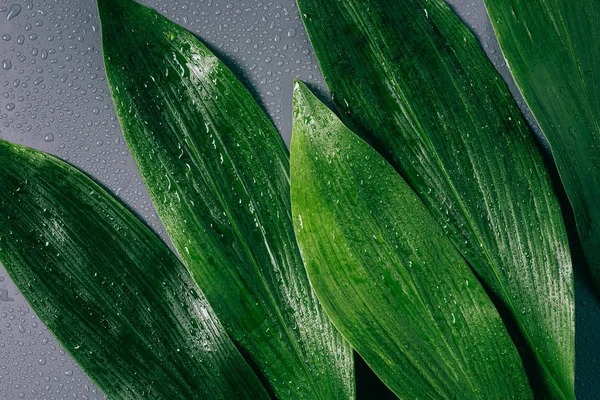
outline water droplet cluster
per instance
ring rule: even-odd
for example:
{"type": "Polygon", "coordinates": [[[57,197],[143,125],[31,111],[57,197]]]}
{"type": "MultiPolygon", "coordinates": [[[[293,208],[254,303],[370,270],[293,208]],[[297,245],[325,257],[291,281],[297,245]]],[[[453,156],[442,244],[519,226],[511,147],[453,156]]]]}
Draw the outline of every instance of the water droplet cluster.
{"type": "Polygon", "coordinates": [[[93,400],[106,399],[103,395],[62,348],[26,303],[10,279],[0,276],[0,399],[76,399],[93,400]]]}
{"type": "Polygon", "coordinates": [[[508,84],[510,90],[525,118],[539,139],[540,144],[549,152],[549,146],[539,127],[515,83],[512,77],[506,61],[501,51],[492,26],[482,0],[446,0],[451,7],[461,18],[467,25],[475,35],[496,69],[508,84]]]}
{"type": "Polygon", "coordinates": [[[298,11],[294,1],[261,1],[181,0],[174,2],[167,2],[156,0],[150,0],[143,2],[158,10],[164,15],[194,33],[219,56],[224,55],[223,60],[246,84],[262,103],[287,143],[291,136],[291,106],[293,79],[300,79],[324,91],[325,85],[298,11]]]}
{"type": "MultiPolygon", "coordinates": [[[[54,154],[88,173],[117,195],[148,222],[162,237],[166,238],[123,139],[106,82],[101,51],[100,29],[95,0],[0,0],[0,138],[23,144],[54,154]]],[[[294,0],[140,0],[195,34],[220,56],[248,86],[265,108],[288,144],[291,134],[291,96],[293,78],[301,79],[325,94],[326,89],[294,0]]],[[[15,399],[92,399],[103,398],[102,394],[80,370],[38,319],[0,267],[0,398],[15,399]]],[[[586,371],[578,381],[579,396],[590,398],[600,389],[595,379],[600,369],[597,352],[591,351],[598,338],[594,328],[600,324],[598,303],[589,291],[584,293],[577,314],[577,343],[590,351],[578,352],[586,371]]],[[[493,63],[505,79],[510,80],[509,70],[499,48],[481,0],[447,0],[476,34],[493,63]]],[[[514,84],[508,84],[529,122],[535,122],[514,84]]]]}
{"type": "MultiPolygon", "coordinates": [[[[114,109],[103,66],[100,29],[95,0],[0,0],[0,43],[0,138],[30,146],[55,155],[88,173],[114,193],[146,220],[162,237],[166,237],[124,141],[114,109]]],[[[270,2],[256,1],[180,0],[167,1],[140,1],[152,7],[197,35],[219,55],[250,88],[268,112],[288,143],[291,135],[291,96],[293,79],[298,78],[324,88],[324,84],[297,10],[294,0],[270,2]]],[[[0,361],[0,398],[102,398],[101,394],[54,340],[7,277],[4,283],[9,289],[0,289],[0,307],[6,306],[21,323],[11,325],[11,330],[0,328],[0,353],[7,362],[0,361]],[[16,317],[19,312],[27,313],[26,317],[16,317]],[[50,392],[41,391],[49,384],[50,392]],[[34,319],[38,329],[31,329],[34,319]]]]}

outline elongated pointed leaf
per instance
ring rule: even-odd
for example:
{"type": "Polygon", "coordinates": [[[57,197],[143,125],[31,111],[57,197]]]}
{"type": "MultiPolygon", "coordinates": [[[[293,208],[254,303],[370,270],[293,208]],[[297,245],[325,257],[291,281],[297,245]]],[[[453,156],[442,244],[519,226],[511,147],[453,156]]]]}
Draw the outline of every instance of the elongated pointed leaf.
{"type": "Polygon", "coordinates": [[[572,273],[567,238],[558,203],[531,133],[506,87],[470,32],[442,0],[298,0],[303,18],[325,77],[343,120],[371,144],[395,167],[418,194],[470,265],[508,311],[528,344],[525,356],[537,364],[532,378],[542,383],[551,395],[573,399],[574,353],[574,309],[572,273]]]}
{"type": "Polygon", "coordinates": [[[239,399],[269,398],[256,376],[232,343],[203,295],[185,268],[156,236],[116,200],[86,176],[63,162],[39,152],[0,140],[0,260],[36,313],[83,369],[111,399],[191,399],[200,398],[239,399]]]}
{"type": "Polygon", "coordinates": [[[289,196],[289,156],[281,137],[249,93],[226,66],[191,34],[148,8],[127,0],[99,0],[104,52],[109,81],[125,136],[159,214],[176,248],[232,337],[264,375],[278,398],[348,399],[354,397],[354,388],[351,350],[327,318],[309,284],[294,237],[289,196]]]}
{"type": "Polygon", "coordinates": [[[532,397],[519,355],[494,306],[470,268],[412,189],[378,153],[354,134],[301,83],[295,85],[291,167],[292,183],[291,189],[294,223],[300,248],[313,286],[334,323],[370,366],[401,399],[472,399],[479,398],[502,399],[523,399],[532,397]]]}
{"type": "Polygon", "coordinates": [[[549,142],[562,180],[575,213],[577,225],[584,253],[593,273],[596,286],[600,288],[600,71],[600,2],[593,0],[582,1],[556,0],[523,1],[519,0],[487,0],[486,4],[501,46],[515,80],[549,142]]]}

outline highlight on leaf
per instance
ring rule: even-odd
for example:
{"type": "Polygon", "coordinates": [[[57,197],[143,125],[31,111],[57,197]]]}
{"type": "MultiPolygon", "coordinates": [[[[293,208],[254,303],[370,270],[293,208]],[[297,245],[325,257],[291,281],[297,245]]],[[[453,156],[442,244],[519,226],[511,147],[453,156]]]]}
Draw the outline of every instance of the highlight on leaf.
{"type": "Polygon", "coordinates": [[[532,397],[520,358],[494,306],[470,268],[412,189],[380,155],[343,125],[341,121],[302,84],[297,82],[294,91],[294,120],[291,150],[292,207],[298,243],[312,284],[325,309],[338,329],[386,384],[401,398],[475,399],[480,398],[526,399],[532,397]]]}
{"type": "Polygon", "coordinates": [[[0,260],[35,312],[86,373],[110,399],[190,399],[194,398],[269,399],[268,395],[257,377],[229,338],[206,299],[175,255],[149,229],[114,198],[89,178],[66,163],[40,152],[0,140],[0,260]]]}
{"type": "Polygon", "coordinates": [[[585,258],[590,267],[596,288],[600,289],[600,168],[600,70],[598,63],[600,52],[600,1],[560,1],[486,0],[485,3],[507,64],[519,88],[549,143],[563,184],[573,209],[585,258]]]}
{"type": "Polygon", "coordinates": [[[473,35],[443,0],[298,0],[300,11],[320,66],[342,120],[387,159],[418,195],[503,310],[506,322],[514,338],[524,338],[524,346],[519,347],[524,360],[533,366],[528,371],[538,397],[574,398],[575,337],[573,276],[567,237],[559,205],[549,176],[532,134],[505,84],[473,35]]]}
{"type": "Polygon", "coordinates": [[[225,65],[193,35],[151,9],[129,0],[99,0],[105,62],[109,83],[125,138],[163,224],[182,260],[206,295],[231,337],[257,369],[277,397],[295,399],[352,399],[355,392],[352,351],[325,315],[308,281],[294,235],[289,196],[289,155],[284,143],[274,126],[248,91],[225,65]]]}
{"type": "MultiPolygon", "coordinates": [[[[300,12],[342,121],[299,82],[295,82],[292,158],[269,118],[238,79],[199,39],[153,10],[132,0],[98,0],[106,72],[124,135],[158,213],[182,262],[137,218],[87,176],[52,156],[0,140],[0,260],[43,322],[109,398],[352,399],[356,395],[352,346],[375,372],[400,398],[543,398],[574,399],[574,296],[570,257],[563,221],[550,180],[530,131],[506,87],[473,36],[443,0],[298,0],[300,12]]],[[[600,6],[584,3],[485,0],[513,73],[550,143],[575,212],[584,249],[598,280],[594,254],[598,254],[600,181],[594,151],[598,149],[596,43],[588,43],[588,31],[595,38],[600,6]]]]}

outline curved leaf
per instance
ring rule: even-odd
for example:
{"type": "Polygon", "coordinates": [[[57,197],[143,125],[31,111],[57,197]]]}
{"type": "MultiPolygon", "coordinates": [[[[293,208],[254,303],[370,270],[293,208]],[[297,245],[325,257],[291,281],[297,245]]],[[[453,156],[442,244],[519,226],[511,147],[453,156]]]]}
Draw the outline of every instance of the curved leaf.
{"type": "Polygon", "coordinates": [[[323,305],[338,328],[371,367],[401,399],[473,399],[480,398],[503,399],[523,399],[532,397],[518,353],[491,301],[464,260],[418,197],[387,162],[373,149],[344,126],[339,119],[301,83],[295,86],[291,168],[292,180],[292,206],[298,242],[312,283],[323,305]]]}
{"type": "Polygon", "coordinates": [[[125,137],[162,221],[180,256],[206,295],[232,338],[264,375],[278,398],[348,399],[354,396],[353,363],[351,350],[327,318],[309,284],[297,246],[292,226],[289,193],[289,156],[282,139],[260,107],[227,67],[191,34],[150,9],[128,0],[99,0],[104,53],[109,81],[125,137]]]}
{"type": "Polygon", "coordinates": [[[487,0],[486,5],[503,51],[515,80],[550,144],[560,175],[573,208],[585,257],[590,266],[596,286],[600,288],[600,57],[600,2],[593,0],[541,0],[533,1],[511,0],[487,0]]]}
{"type": "Polygon", "coordinates": [[[36,313],[83,369],[111,399],[188,399],[199,398],[240,399],[269,398],[260,382],[229,339],[206,300],[183,265],[156,236],[116,200],[86,176],[63,162],[40,152],[0,141],[0,260],[36,313]]]}
{"type": "Polygon", "coordinates": [[[516,326],[528,345],[524,350],[525,359],[534,361],[533,381],[541,383],[552,396],[574,398],[574,301],[572,271],[567,238],[558,203],[533,137],[503,81],[485,55],[471,33],[442,0],[298,0],[303,19],[342,120],[377,149],[396,169],[416,192],[485,285],[491,290],[516,326]]]}

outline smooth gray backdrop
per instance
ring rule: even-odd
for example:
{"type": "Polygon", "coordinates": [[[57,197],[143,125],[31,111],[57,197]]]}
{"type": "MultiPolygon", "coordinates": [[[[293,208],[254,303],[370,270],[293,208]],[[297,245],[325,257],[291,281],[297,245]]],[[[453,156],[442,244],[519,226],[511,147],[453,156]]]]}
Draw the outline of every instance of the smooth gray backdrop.
{"type": "MultiPolygon", "coordinates": [[[[163,239],[167,239],[123,139],[107,85],[101,53],[100,29],[95,0],[0,0],[0,138],[25,145],[54,154],[90,174],[135,210],[163,239]]],[[[291,134],[291,91],[294,77],[305,81],[327,93],[312,50],[301,22],[294,0],[142,0],[169,18],[193,32],[213,49],[248,85],[272,118],[287,144],[291,134]]],[[[82,372],[39,320],[0,265],[0,399],[101,399],[105,396],[82,372]]],[[[575,240],[577,322],[577,394],[580,399],[599,399],[600,355],[597,329],[600,325],[600,302],[592,295],[575,240]]],[[[493,63],[508,82],[529,120],[533,123],[511,80],[481,0],[448,0],[476,34],[493,63]]],[[[573,238],[573,225],[567,214],[568,225],[573,238]]],[[[569,210],[563,196],[563,207],[569,210]]]]}

